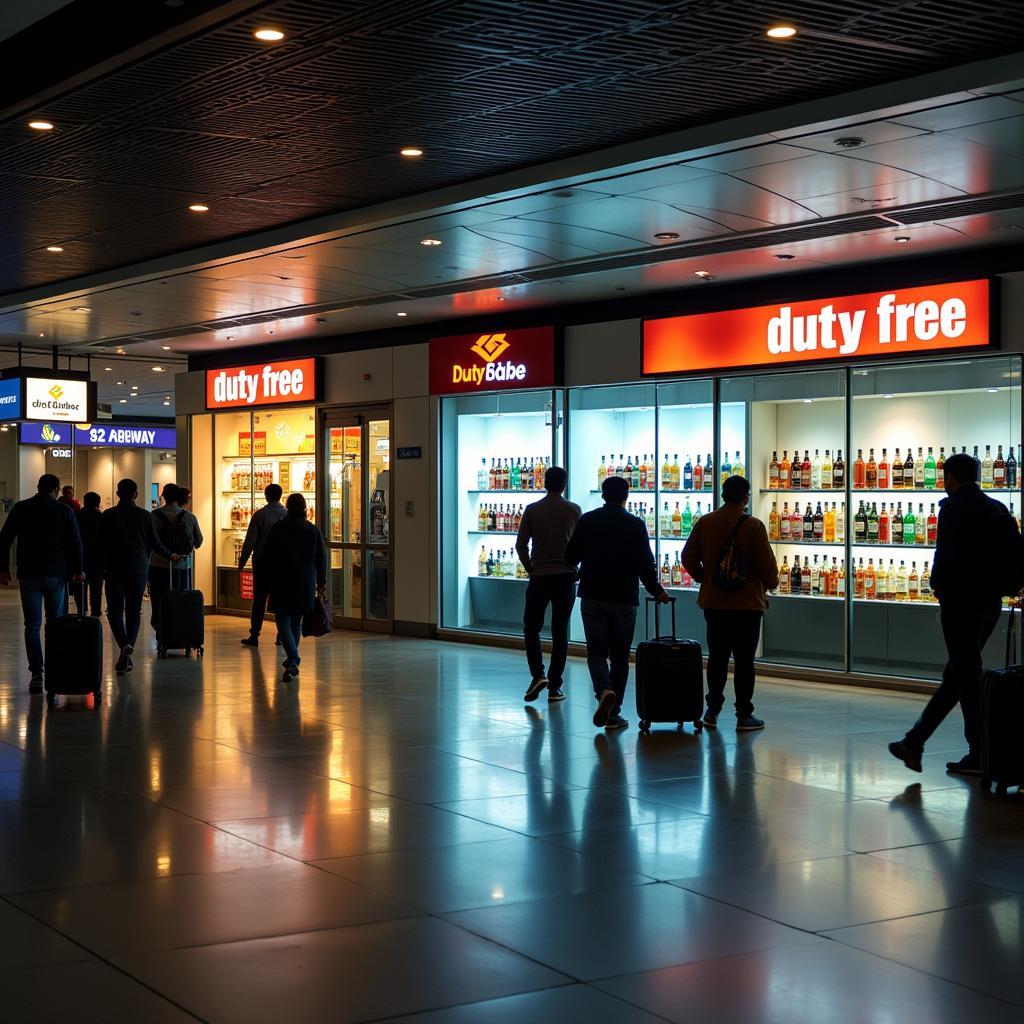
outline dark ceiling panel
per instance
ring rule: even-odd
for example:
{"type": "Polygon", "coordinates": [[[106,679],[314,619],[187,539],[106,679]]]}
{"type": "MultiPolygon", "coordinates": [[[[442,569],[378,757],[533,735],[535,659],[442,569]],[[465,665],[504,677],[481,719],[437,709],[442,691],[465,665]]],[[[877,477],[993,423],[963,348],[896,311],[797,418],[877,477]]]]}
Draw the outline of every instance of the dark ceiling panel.
{"type": "MultiPolygon", "coordinates": [[[[1016,0],[813,0],[786,8],[802,28],[798,38],[778,45],[761,36],[769,17],[761,0],[377,0],[282,0],[260,4],[191,4],[205,19],[202,29],[62,92],[51,80],[45,105],[25,103],[0,126],[0,211],[6,256],[0,290],[11,291],[132,263],[142,251],[163,254],[539,162],[1013,51],[1024,35],[1024,4],[1016,0]],[[31,254],[12,266],[11,255],[38,249],[40,238],[64,243],[68,258],[57,262],[31,254]],[[280,25],[288,37],[276,47],[255,43],[251,33],[258,24],[280,25]],[[53,119],[58,131],[40,136],[23,127],[28,112],[53,119]],[[410,142],[428,150],[422,162],[404,162],[395,151],[410,142]],[[196,198],[210,202],[212,214],[196,217],[185,209],[196,198]]],[[[104,5],[79,1],[44,22],[52,33],[104,5]]],[[[18,36],[0,45],[0,67],[16,64],[27,40],[18,36]]],[[[150,29],[168,31],[163,12],[150,29]]],[[[138,27],[127,43],[140,44],[138,27]]]]}

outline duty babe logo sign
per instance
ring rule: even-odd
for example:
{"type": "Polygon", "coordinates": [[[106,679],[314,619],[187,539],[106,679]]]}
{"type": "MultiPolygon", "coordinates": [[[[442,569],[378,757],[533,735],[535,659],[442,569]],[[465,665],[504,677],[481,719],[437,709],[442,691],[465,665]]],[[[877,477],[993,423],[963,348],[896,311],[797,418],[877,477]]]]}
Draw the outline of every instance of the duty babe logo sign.
{"type": "Polygon", "coordinates": [[[990,345],[990,289],[988,280],[970,281],[646,321],[644,325],[643,368],[645,375],[755,366],[771,366],[814,361],[884,357],[900,358],[935,351],[986,347],[990,345]]]}
{"type": "Polygon", "coordinates": [[[274,362],[207,371],[206,378],[207,409],[248,408],[279,404],[292,404],[317,401],[318,397],[318,364],[315,358],[274,362]]]}
{"type": "Polygon", "coordinates": [[[490,331],[451,337],[432,339],[430,343],[430,390],[432,394],[465,393],[554,386],[554,328],[548,327],[520,330],[490,331]]]}

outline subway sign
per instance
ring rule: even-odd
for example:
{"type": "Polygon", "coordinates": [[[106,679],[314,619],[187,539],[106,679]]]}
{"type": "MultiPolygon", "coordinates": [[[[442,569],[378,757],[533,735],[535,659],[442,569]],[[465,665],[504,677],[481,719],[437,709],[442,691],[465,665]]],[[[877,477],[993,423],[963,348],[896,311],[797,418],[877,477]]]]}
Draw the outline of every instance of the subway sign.
{"type": "Polygon", "coordinates": [[[898,358],[939,351],[990,347],[990,281],[983,279],[644,321],[643,338],[643,373],[660,374],[752,367],[770,367],[795,363],[882,357],[898,358]]]}
{"type": "Polygon", "coordinates": [[[206,371],[206,405],[207,409],[252,408],[284,404],[314,403],[320,399],[321,374],[319,360],[314,358],[279,361],[206,371]]]}
{"type": "Polygon", "coordinates": [[[549,388],[555,385],[555,357],[554,328],[549,326],[514,330],[496,330],[449,337],[431,339],[429,349],[429,377],[431,394],[458,394],[530,388],[549,388]]]}

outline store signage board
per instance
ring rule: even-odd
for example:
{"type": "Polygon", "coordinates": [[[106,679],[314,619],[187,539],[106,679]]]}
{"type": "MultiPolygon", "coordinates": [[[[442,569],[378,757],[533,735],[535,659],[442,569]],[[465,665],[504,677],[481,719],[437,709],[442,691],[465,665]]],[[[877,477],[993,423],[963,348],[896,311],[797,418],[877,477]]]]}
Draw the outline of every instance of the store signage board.
{"type": "Polygon", "coordinates": [[[249,365],[206,371],[206,405],[208,409],[255,408],[274,405],[312,403],[319,401],[320,369],[317,358],[307,358],[249,365]]]}
{"type": "Polygon", "coordinates": [[[398,447],[396,450],[397,459],[402,460],[416,460],[422,458],[422,446],[408,446],[406,447],[398,447]]]}
{"type": "Polygon", "coordinates": [[[91,418],[90,399],[90,383],[86,380],[26,376],[24,380],[25,388],[24,419],[71,423],[87,421],[91,418]]]}
{"type": "Polygon", "coordinates": [[[431,394],[460,394],[553,387],[555,383],[555,347],[553,326],[512,330],[479,332],[471,334],[431,339],[429,350],[429,377],[431,394]]]}
{"type": "Polygon", "coordinates": [[[62,442],[69,443],[73,435],[75,444],[84,447],[116,447],[130,449],[175,449],[177,441],[175,428],[171,428],[140,425],[121,425],[109,424],[82,426],[77,424],[72,427],[62,423],[26,423],[20,424],[19,443],[46,446],[62,442]]]}
{"type": "Polygon", "coordinates": [[[19,377],[10,379],[0,380],[0,420],[17,420],[21,418],[22,403],[21,398],[21,381],[19,377]]]}
{"type": "Polygon", "coordinates": [[[986,280],[967,281],[644,321],[643,374],[663,374],[751,367],[771,367],[799,363],[886,357],[898,358],[939,351],[990,347],[990,282],[986,280]]]}

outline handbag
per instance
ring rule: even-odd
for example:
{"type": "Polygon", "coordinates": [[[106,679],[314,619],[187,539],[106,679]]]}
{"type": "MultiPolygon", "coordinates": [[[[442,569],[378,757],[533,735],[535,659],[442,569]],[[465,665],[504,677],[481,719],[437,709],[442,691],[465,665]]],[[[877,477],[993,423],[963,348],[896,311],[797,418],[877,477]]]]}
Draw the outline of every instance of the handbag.
{"type": "Polygon", "coordinates": [[[323,636],[331,632],[333,627],[333,609],[323,594],[317,593],[313,608],[302,617],[302,637],[318,637],[323,636]]]}

